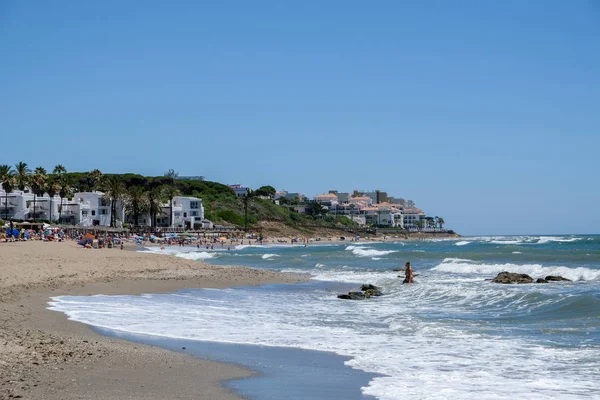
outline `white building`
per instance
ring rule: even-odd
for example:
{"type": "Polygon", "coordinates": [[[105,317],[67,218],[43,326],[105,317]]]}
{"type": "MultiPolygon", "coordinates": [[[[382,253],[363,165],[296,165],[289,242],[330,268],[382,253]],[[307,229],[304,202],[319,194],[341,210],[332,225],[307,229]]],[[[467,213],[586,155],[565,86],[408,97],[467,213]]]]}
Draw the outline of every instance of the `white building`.
{"type": "Polygon", "coordinates": [[[6,219],[11,218],[21,220],[37,219],[46,220],[55,220],[58,216],[57,212],[58,208],[57,203],[61,199],[57,196],[51,198],[47,195],[41,196],[34,196],[27,187],[25,191],[15,190],[7,194],[6,192],[0,190],[0,217],[6,219]]]}
{"type": "Polygon", "coordinates": [[[417,208],[407,208],[409,207],[403,209],[403,221],[405,229],[411,230],[417,228],[416,222],[425,219],[426,215],[423,211],[417,208]]]}
{"type": "MultiPolygon", "coordinates": [[[[182,196],[174,196],[171,210],[168,202],[161,205],[163,211],[156,218],[156,227],[173,227],[191,229],[208,228],[212,228],[212,222],[205,220],[204,215],[205,211],[203,206],[202,199],[194,197],[182,196]],[[172,216],[169,218],[170,211],[172,216]]],[[[151,226],[151,221],[149,213],[144,213],[139,216],[137,223],[140,226],[151,226]]],[[[135,223],[132,215],[128,215],[127,220],[131,223],[135,223]]]]}
{"type": "MultiPolygon", "coordinates": [[[[71,200],[65,198],[61,200],[58,194],[51,198],[47,194],[35,197],[35,216],[34,212],[34,195],[26,191],[15,190],[7,195],[5,192],[0,192],[0,217],[9,219],[26,220],[33,219],[57,221],[66,224],[85,226],[110,226],[111,218],[111,212],[110,201],[104,198],[104,192],[89,192],[75,193],[71,200]]],[[[116,220],[117,226],[121,226],[124,216],[123,205],[118,201],[116,220]]]]}
{"type": "Polygon", "coordinates": [[[320,194],[314,197],[314,201],[315,201],[320,204],[329,208],[330,208],[338,204],[338,199],[336,195],[332,193],[327,193],[329,194],[320,194]]]}

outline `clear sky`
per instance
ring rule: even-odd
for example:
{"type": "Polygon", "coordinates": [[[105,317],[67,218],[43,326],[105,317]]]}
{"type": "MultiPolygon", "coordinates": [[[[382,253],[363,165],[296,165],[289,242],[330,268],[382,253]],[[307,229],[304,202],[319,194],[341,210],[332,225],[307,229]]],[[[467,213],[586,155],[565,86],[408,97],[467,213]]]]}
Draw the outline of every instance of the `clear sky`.
{"type": "Polygon", "coordinates": [[[256,187],[265,184],[311,196],[329,190],[380,189],[398,197],[411,198],[429,214],[443,216],[449,226],[464,234],[575,233],[600,233],[600,3],[594,0],[379,1],[30,1],[4,0],[0,4],[0,164],[22,161],[49,169],[61,162],[72,172],[98,168],[106,173],[131,172],[159,176],[171,167],[183,175],[203,175],[210,180],[256,187]]]}

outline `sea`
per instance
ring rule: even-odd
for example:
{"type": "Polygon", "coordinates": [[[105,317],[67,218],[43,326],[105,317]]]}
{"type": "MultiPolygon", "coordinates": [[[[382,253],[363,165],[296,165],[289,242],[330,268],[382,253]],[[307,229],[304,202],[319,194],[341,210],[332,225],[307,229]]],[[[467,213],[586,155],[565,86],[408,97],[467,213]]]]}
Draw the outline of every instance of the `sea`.
{"type": "Polygon", "coordinates": [[[252,400],[291,399],[557,399],[600,399],[600,236],[584,235],[554,236],[487,236],[440,240],[404,241],[394,237],[382,242],[364,241],[339,243],[317,242],[307,245],[255,245],[219,246],[213,251],[191,247],[147,248],[139,250],[223,265],[242,265],[263,269],[311,274],[310,283],[217,289],[187,289],[168,294],[145,294],[138,296],[63,296],[52,298],[49,308],[66,313],[70,319],[92,325],[101,333],[243,365],[259,372],[255,377],[226,384],[240,394],[252,400]],[[505,285],[489,281],[501,271],[529,274],[534,279],[557,274],[572,281],[505,285]],[[359,301],[337,299],[338,294],[354,290],[367,283],[379,286],[385,295],[359,301]],[[410,260],[416,275],[414,284],[402,284],[403,265],[410,260]]]}

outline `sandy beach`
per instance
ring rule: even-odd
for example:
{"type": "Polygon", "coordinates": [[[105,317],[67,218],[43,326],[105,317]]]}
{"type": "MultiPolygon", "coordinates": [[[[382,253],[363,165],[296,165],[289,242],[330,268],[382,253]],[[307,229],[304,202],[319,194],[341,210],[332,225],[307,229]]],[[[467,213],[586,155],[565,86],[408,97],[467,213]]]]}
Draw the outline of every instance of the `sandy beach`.
{"type": "Polygon", "coordinates": [[[132,294],[169,292],[185,288],[203,287],[220,288],[243,285],[259,285],[269,283],[291,283],[303,281],[308,277],[239,267],[221,267],[184,259],[136,252],[133,245],[125,250],[111,249],[84,249],[72,242],[19,242],[0,244],[0,399],[20,398],[37,399],[240,399],[237,395],[219,385],[221,381],[247,376],[252,372],[236,366],[204,360],[154,347],[131,343],[99,335],[86,325],[69,321],[64,314],[46,309],[49,297],[63,295],[132,294]]]}

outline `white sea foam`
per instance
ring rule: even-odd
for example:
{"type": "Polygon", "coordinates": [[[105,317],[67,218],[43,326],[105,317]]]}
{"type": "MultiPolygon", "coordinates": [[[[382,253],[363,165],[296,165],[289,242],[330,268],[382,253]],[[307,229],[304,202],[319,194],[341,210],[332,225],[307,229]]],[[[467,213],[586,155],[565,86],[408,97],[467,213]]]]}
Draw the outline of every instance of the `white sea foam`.
{"type": "Polygon", "coordinates": [[[562,243],[568,243],[578,241],[583,239],[584,238],[579,238],[573,237],[569,238],[559,237],[540,237],[537,243],[538,244],[542,244],[555,242],[562,243]]]}
{"type": "Polygon", "coordinates": [[[380,277],[388,296],[361,302],[338,301],[332,293],[307,291],[294,292],[294,301],[290,301],[289,293],[264,290],[259,297],[255,291],[243,288],[218,290],[186,291],[168,295],[59,297],[51,299],[51,309],[64,312],[73,320],[120,331],[185,339],[270,346],[290,347],[333,352],[351,358],[345,363],[354,368],[385,375],[373,379],[362,391],[381,400],[396,400],[408,398],[437,399],[500,399],[509,398],[554,399],[560,389],[560,398],[569,399],[591,397],[600,390],[599,368],[600,362],[593,349],[571,349],[544,347],[515,338],[510,339],[462,329],[443,322],[418,318],[430,308],[449,307],[481,301],[502,301],[505,295],[479,284],[433,285],[429,282],[418,285],[405,285],[380,277]]]}
{"type": "Polygon", "coordinates": [[[374,257],[381,256],[397,252],[397,250],[378,250],[368,247],[357,246],[353,245],[348,245],[345,250],[350,251],[355,255],[359,257],[374,257]]]}
{"type": "Polygon", "coordinates": [[[446,258],[437,266],[431,269],[435,271],[462,274],[484,274],[489,276],[504,271],[527,274],[533,277],[543,277],[549,275],[559,275],[574,281],[585,280],[594,280],[600,278],[600,270],[585,268],[586,267],[571,268],[563,266],[544,266],[537,264],[513,264],[509,263],[499,264],[487,264],[466,259],[446,258]]]}
{"type": "Polygon", "coordinates": [[[142,250],[142,252],[163,255],[170,255],[189,260],[200,260],[213,258],[217,255],[217,251],[198,251],[196,247],[161,247],[152,247],[142,250]]]}
{"type": "Polygon", "coordinates": [[[266,260],[273,259],[275,257],[279,257],[279,255],[277,254],[263,254],[261,258],[266,260]]]}
{"type": "Polygon", "coordinates": [[[319,263],[318,262],[315,266],[315,268],[321,268],[325,267],[325,264],[319,263]]]}
{"type": "Polygon", "coordinates": [[[217,254],[218,253],[210,252],[212,253],[206,252],[189,252],[185,253],[181,253],[175,254],[175,256],[181,258],[189,260],[198,260],[209,259],[214,258],[217,254]]]}
{"type": "Polygon", "coordinates": [[[512,254],[522,254],[522,252],[517,251],[513,251],[515,252],[512,252],[512,254]]]}
{"type": "Polygon", "coordinates": [[[455,246],[462,246],[467,245],[473,242],[467,241],[460,241],[456,243],[455,242],[455,246]]]}

